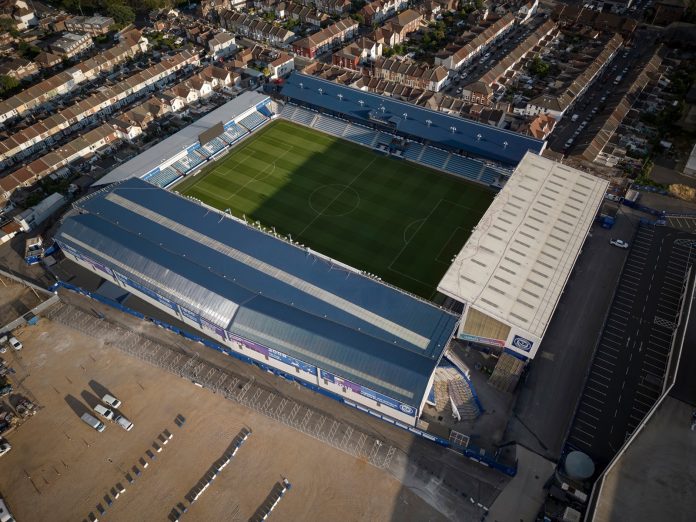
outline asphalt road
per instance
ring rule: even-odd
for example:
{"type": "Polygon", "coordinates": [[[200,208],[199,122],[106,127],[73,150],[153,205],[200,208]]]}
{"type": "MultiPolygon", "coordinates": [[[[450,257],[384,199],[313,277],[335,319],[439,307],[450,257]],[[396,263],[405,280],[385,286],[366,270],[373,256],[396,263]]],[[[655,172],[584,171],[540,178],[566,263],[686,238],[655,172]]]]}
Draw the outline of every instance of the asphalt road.
{"type": "Polygon", "coordinates": [[[463,87],[479,78],[489,70],[493,68],[498,62],[506,56],[546,19],[540,16],[536,16],[526,24],[513,27],[507,34],[503,36],[494,44],[482,52],[480,56],[474,59],[471,64],[463,68],[458,81],[452,81],[444,92],[451,95],[456,95],[456,91],[458,87],[463,87]],[[481,62],[486,53],[491,53],[485,64],[481,62]]]}
{"type": "Polygon", "coordinates": [[[663,381],[669,358],[672,334],[676,327],[680,300],[683,290],[687,265],[696,261],[695,235],[669,228],[641,225],[634,239],[592,365],[567,442],[567,450],[578,449],[587,453],[601,470],[609,462],[647,413],[662,392],[663,381]]]}
{"type": "Polygon", "coordinates": [[[601,74],[565,115],[549,137],[548,144],[551,149],[557,152],[570,153],[574,145],[583,142],[583,137],[592,121],[605,111],[609,112],[613,111],[652,54],[655,44],[656,33],[645,30],[639,30],[632,48],[620,48],[615,57],[601,74]],[[565,145],[570,138],[575,139],[569,147],[565,145]],[[622,76],[619,84],[614,83],[618,76],[622,76]],[[571,120],[575,114],[579,115],[575,122],[571,120]]]}
{"type": "Polygon", "coordinates": [[[505,437],[505,441],[515,441],[544,456],[556,460],[561,454],[565,437],[572,420],[574,410],[583,388],[585,377],[591,363],[592,354],[621,271],[627,252],[609,245],[610,238],[630,239],[638,222],[635,218],[621,215],[612,230],[606,230],[596,225],[591,229],[591,236],[587,239],[545,336],[539,352],[529,367],[529,371],[523,379],[514,411],[515,415],[510,421],[505,437]]]}

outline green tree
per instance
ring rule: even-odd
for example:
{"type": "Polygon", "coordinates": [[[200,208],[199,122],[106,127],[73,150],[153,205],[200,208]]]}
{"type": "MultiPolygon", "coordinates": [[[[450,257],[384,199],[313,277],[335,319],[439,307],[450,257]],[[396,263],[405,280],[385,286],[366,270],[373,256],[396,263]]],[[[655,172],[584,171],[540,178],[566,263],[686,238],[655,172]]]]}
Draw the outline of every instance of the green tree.
{"type": "Polygon", "coordinates": [[[361,25],[365,25],[365,21],[364,17],[362,13],[356,13],[352,15],[352,18],[356,21],[361,25]]]}
{"type": "Polygon", "coordinates": [[[548,75],[550,67],[551,66],[536,55],[533,60],[529,63],[528,69],[530,73],[538,77],[542,78],[548,75]]]}
{"type": "Polygon", "coordinates": [[[21,41],[18,45],[18,51],[20,55],[24,58],[28,60],[33,60],[41,51],[41,49],[33,45],[28,44],[27,42],[21,41]]]}
{"type": "Polygon", "coordinates": [[[117,27],[124,27],[132,23],[135,19],[135,14],[132,8],[122,4],[116,3],[109,3],[106,8],[107,15],[113,18],[117,27]]]}
{"type": "Polygon", "coordinates": [[[5,94],[15,89],[19,86],[20,82],[14,77],[6,75],[0,75],[0,94],[4,95],[5,94]]]}

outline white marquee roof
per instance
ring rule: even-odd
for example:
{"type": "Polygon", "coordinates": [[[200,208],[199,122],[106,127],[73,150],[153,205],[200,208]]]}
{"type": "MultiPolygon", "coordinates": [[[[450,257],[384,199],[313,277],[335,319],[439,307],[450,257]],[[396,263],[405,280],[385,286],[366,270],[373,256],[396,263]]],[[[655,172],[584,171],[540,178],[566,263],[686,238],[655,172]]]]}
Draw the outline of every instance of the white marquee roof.
{"type": "Polygon", "coordinates": [[[531,153],[527,153],[503,189],[497,196],[438,285],[439,291],[509,325],[517,327],[542,338],[607,188],[608,182],[589,174],[531,153]]]}

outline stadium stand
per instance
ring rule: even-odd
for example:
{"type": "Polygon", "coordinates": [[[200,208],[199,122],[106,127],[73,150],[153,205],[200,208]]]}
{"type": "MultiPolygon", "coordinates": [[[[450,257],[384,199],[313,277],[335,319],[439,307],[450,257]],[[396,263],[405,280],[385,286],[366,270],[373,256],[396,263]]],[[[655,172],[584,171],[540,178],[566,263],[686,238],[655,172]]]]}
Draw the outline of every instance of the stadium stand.
{"type": "Polygon", "coordinates": [[[449,155],[449,153],[443,150],[432,147],[427,147],[422,157],[421,162],[426,165],[433,167],[440,170],[444,170],[444,166],[447,159],[449,155]]]}
{"type": "Polygon", "coordinates": [[[274,110],[279,107],[266,96],[255,92],[245,92],[233,100],[204,116],[185,128],[115,169],[97,181],[95,185],[104,185],[134,177],[140,177],[157,186],[164,187],[202,167],[207,161],[220,154],[228,147],[262,126],[275,114],[274,110]],[[201,145],[200,141],[202,135],[210,135],[209,131],[222,123],[224,129],[223,133],[210,137],[201,145]]]}
{"type": "Polygon", "coordinates": [[[346,122],[336,119],[328,117],[321,115],[317,115],[317,119],[315,120],[314,127],[325,132],[333,135],[338,137],[342,136],[346,129],[346,122]]]}
{"type": "Polygon", "coordinates": [[[294,122],[307,126],[311,126],[315,119],[317,115],[317,113],[296,106],[290,105],[286,105],[282,111],[280,115],[294,122]]]}
{"type": "Polygon", "coordinates": [[[182,173],[171,167],[168,167],[154,174],[142,178],[155,186],[163,188],[169,185],[175,181],[182,176],[182,173]]]}
{"type": "Polygon", "coordinates": [[[481,175],[481,181],[487,184],[492,184],[496,182],[501,174],[501,171],[489,166],[486,166],[483,171],[481,175]]]}
{"type": "Polygon", "coordinates": [[[452,173],[463,177],[472,181],[479,181],[480,176],[484,167],[481,162],[457,155],[452,154],[447,165],[447,170],[452,173]]]}
{"type": "MultiPolygon", "coordinates": [[[[570,274],[604,197],[608,181],[528,152],[479,222],[438,285],[438,291],[465,305],[457,337],[462,340],[488,346],[499,353],[505,351],[524,361],[535,357],[570,274]]],[[[497,169],[486,165],[481,176],[485,183],[494,183],[501,172],[497,169]]],[[[496,375],[497,386],[505,388],[510,384],[496,375]]],[[[501,374],[515,373],[516,369],[512,366],[501,374]]]]}
{"type": "Polygon", "coordinates": [[[482,412],[476,400],[468,382],[456,368],[445,362],[441,362],[436,369],[434,374],[433,387],[436,410],[440,413],[446,413],[452,416],[459,421],[468,420],[474,420],[479,417],[482,412]]]}
{"type": "Polygon", "coordinates": [[[413,141],[425,141],[450,152],[461,153],[510,166],[517,165],[528,150],[541,155],[547,142],[529,136],[411,104],[394,98],[360,90],[320,78],[294,72],[285,80],[280,93],[292,103],[325,113],[338,114],[345,120],[366,125],[371,125],[380,130],[397,134],[413,141]]]}
{"type": "Polygon", "coordinates": [[[256,110],[240,120],[238,123],[250,131],[252,131],[269,121],[269,118],[265,116],[256,110]]]}
{"type": "MultiPolygon", "coordinates": [[[[491,185],[501,184],[510,176],[511,172],[500,167],[489,166],[483,161],[463,156],[434,147],[416,142],[409,141],[403,154],[404,159],[462,177],[470,181],[491,185]]],[[[351,123],[327,114],[322,114],[291,104],[286,104],[280,113],[283,118],[368,147],[389,147],[395,136],[388,133],[371,129],[358,124],[351,123]]]]}
{"type": "Polygon", "coordinates": [[[419,162],[424,150],[427,147],[418,143],[409,143],[403,156],[410,161],[419,162]]]}
{"type": "Polygon", "coordinates": [[[228,353],[248,360],[374,415],[402,422],[402,427],[415,427],[434,373],[459,318],[451,312],[385,284],[361,272],[326,257],[296,245],[194,201],[165,190],[155,189],[144,180],[131,178],[98,191],[74,203],[77,211],[66,218],[54,238],[68,259],[101,276],[187,325],[186,329],[205,333],[228,353]]]}
{"type": "Polygon", "coordinates": [[[221,137],[230,144],[232,144],[247,134],[249,134],[247,130],[233,123],[228,127],[221,137]]]}

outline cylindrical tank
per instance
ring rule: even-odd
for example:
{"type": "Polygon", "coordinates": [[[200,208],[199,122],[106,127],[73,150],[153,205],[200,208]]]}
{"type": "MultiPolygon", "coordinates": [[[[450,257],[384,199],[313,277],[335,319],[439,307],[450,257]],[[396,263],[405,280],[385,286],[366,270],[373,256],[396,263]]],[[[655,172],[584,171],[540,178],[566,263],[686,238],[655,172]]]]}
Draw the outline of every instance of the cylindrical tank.
{"type": "Polygon", "coordinates": [[[566,473],[569,478],[582,481],[592,477],[595,470],[595,466],[591,458],[585,453],[578,451],[572,451],[566,456],[564,468],[566,473]]]}

